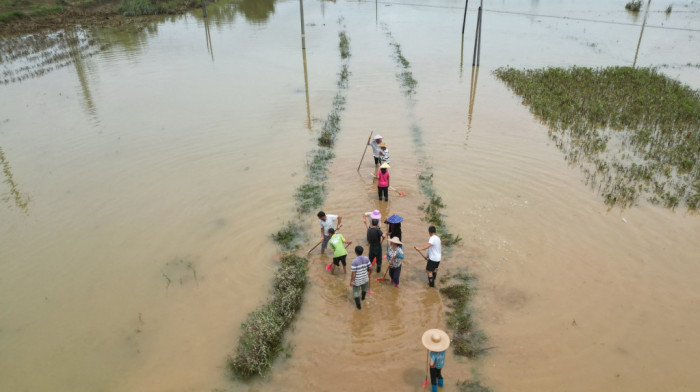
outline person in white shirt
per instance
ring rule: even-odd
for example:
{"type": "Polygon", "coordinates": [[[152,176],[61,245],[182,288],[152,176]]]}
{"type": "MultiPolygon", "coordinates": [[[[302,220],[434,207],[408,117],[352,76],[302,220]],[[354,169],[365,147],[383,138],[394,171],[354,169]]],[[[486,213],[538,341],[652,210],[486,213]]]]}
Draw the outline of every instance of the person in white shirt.
{"type": "Polygon", "coordinates": [[[322,241],[321,254],[324,254],[325,250],[328,246],[328,242],[332,236],[328,230],[332,228],[336,231],[342,220],[342,216],[338,215],[325,214],[322,210],[316,215],[318,216],[321,229],[322,241]]]}
{"type": "Polygon", "coordinates": [[[428,232],[429,230],[430,237],[427,245],[421,248],[414,247],[417,251],[427,250],[427,257],[426,272],[428,277],[429,287],[435,287],[435,282],[440,261],[441,261],[441,242],[440,237],[436,234],[436,230],[435,226],[430,226],[428,232]]]}
{"type": "Polygon", "coordinates": [[[377,134],[373,139],[373,140],[368,143],[372,148],[373,150],[373,154],[375,165],[376,167],[381,163],[380,154],[381,148],[380,150],[379,144],[381,144],[383,139],[381,135],[377,134]]]}

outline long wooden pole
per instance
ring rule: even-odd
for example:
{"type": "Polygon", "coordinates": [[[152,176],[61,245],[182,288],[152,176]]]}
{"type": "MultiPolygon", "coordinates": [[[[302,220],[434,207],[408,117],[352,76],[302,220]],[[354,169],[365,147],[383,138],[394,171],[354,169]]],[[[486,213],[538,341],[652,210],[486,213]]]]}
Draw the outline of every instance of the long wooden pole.
{"type": "Polygon", "coordinates": [[[472,66],[476,66],[476,59],[478,40],[478,36],[480,31],[481,19],[481,8],[480,6],[478,13],[475,35],[475,40],[473,58],[472,66]]]}
{"type": "Polygon", "coordinates": [[[302,49],[305,49],[305,36],[304,17],[303,4],[303,0],[300,0],[300,6],[301,26],[301,31],[302,45],[302,49]]]}
{"type": "Polygon", "coordinates": [[[462,32],[462,36],[464,35],[466,20],[467,8],[468,4],[468,0],[466,0],[465,5],[463,21],[462,32]]]}
{"type": "Polygon", "coordinates": [[[637,46],[633,63],[633,68],[636,67],[636,63],[640,46],[647,18],[651,0],[648,0],[647,8],[646,9],[644,19],[637,46]]]}
{"type": "Polygon", "coordinates": [[[361,165],[363,161],[364,157],[366,153],[367,147],[368,146],[372,136],[373,132],[374,131],[371,131],[366,145],[360,162],[358,166],[357,171],[359,172],[361,165]]]}

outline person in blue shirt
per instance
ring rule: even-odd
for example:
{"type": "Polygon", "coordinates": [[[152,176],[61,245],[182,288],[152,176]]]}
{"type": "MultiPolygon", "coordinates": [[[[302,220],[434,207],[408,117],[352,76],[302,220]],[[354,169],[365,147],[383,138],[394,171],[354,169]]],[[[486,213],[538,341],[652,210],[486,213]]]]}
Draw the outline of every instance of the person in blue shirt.
{"type": "Polygon", "coordinates": [[[439,329],[432,329],[425,332],[422,337],[422,343],[429,351],[428,355],[432,392],[438,392],[438,386],[443,387],[444,381],[441,371],[444,366],[446,351],[450,344],[449,336],[443,331],[439,329]]]}

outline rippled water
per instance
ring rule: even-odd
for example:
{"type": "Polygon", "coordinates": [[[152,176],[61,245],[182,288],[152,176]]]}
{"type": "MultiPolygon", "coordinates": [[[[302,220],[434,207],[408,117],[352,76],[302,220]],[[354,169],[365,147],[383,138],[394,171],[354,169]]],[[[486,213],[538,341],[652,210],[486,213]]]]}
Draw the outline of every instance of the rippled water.
{"type": "MultiPolygon", "coordinates": [[[[363,312],[353,310],[345,277],[327,275],[328,256],[312,255],[307,299],[289,336],[291,358],[279,360],[269,378],[242,385],[226,378],[224,358],[235,346],[241,322],[266,296],[277,250],[268,236],[293,216],[295,188],[303,182],[305,158],[332,103],[339,64],[337,37],[340,16],[351,41],[349,88],[324,210],[344,215],[344,235],[357,243],[364,240],[361,213],[377,208],[405,216],[404,239],[409,247],[426,240],[416,176],[422,169],[413,141],[415,127],[422,132],[423,151],[435,174],[434,185],[447,204],[447,225],[465,241],[446,258],[446,267],[467,266],[478,275],[477,318],[494,346],[480,363],[448,358],[447,381],[469,378],[472,366],[494,390],[697,390],[700,384],[694,365],[700,358],[698,267],[698,216],[651,206],[608,210],[577,168],[568,166],[543,127],[489,71],[496,67],[632,65],[644,14],[632,15],[613,2],[538,1],[485,5],[480,69],[474,84],[470,65],[477,5],[471,1],[460,67],[462,2],[445,0],[422,5],[414,1],[305,1],[307,97],[297,1],[210,5],[208,22],[198,13],[164,19],[147,28],[117,32],[89,30],[53,37],[57,62],[42,65],[33,51],[0,64],[4,71],[52,68],[0,87],[0,147],[4,153],[0,227],[0,390],[357,390],[414,390],[423,382],[424,353],[418,342],[423,329],[444,325],[444,305],[435,291],[426,289],[422,261],[409,251],[400,288],[377,284],[363,312]],[[375,202],[369,160],[355,172],[369,129],[383,133],[392,153],[392,185],[408,194],[380,205],[375,202]],[[413,103],[401,94],[386,30],[398,41],[418,83],[413,103]],[[69,44],[70,34],[85,45],[69,44]]],[[[700,36],[697,4],[682,2],[667,17],[664,5],[653,4],[636,63],[655,67],[695,88],[700,86],[700,52],[692,50],[700,36]]],[[[312,215],[306,223],[315,236],[317,223],[312,215]]]]}

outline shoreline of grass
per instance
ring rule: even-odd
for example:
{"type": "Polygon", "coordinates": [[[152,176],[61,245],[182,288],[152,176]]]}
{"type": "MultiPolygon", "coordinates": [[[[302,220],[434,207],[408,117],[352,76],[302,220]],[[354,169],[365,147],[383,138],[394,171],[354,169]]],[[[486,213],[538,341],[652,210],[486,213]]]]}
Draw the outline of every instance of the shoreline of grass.
{"type": "Polygon", "coordinates": [[[339,34],[339,47],[341,59],[341,68],[337,84],[338,90],[332,102],[332,108],[323,125],[321,133],[317,140],[317,147],[308,154],[306,180],[295,190],[296,208],[296,216],[270,237],[284,252],[279,269],[274,273],[273,294],[269,301],[248,315],[247,321],[242,324],[242,332],[236,351],[227,360],[227,366],[233,377],[245,380],[269,371],[275,358],[283,351],[283,340],[285,331],[291,324],[302,305],[304,290],[307,281],[308,259],[293,254],[306,239],[306,230],[303,223],[305,215],[322,206],[327,194],[326,183],[328,171],[328,166],[334,157],[333,150],[336,136],[340,131],[341,115],[345,108],[345,91],[348,87],[349,70],[348,61],[350,54],[349,40],[344,29],[339,34]]]}
{"type": "Polygon", "coordinates": [[[651,68],[611,67],[594,69],[581,67],[520,70],[508,67],[502,67],[494,71],[495,76],[514,92],[536,117],[548,125],[550,137],[564,154],[566,160],[580,167],[586,177],[586,183],[597,187],[604,202],[610,206],[630,207],[636,204],[641,196],[653,204],[662,204],[671,210],[682,204],[689,210],[697,210],[700,206],[700,92],[662,74],[651,68]]]}

